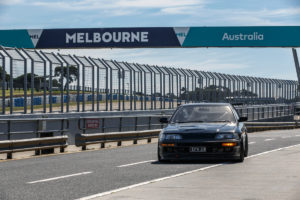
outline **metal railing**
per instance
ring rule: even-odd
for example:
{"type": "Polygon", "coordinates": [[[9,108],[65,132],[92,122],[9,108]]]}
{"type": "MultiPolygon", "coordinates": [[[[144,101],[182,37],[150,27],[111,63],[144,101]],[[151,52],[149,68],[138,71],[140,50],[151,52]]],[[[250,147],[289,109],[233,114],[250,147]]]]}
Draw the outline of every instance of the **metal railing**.
{"type": "Polygon", "coordinates": [[[5,153],[7,154],[7,159],[12,159],[12,154],[18,152],[31,151],[35,151],[35,155],[40,155],[45,150],[51,151],[55,148],[60,148],[60,152],[64,152],[64,148],[69,144],[67,144],[68,136],[64,134],[68,131],[69,127],[69,121],[64,118],[51,118],[49,119],[0,119],[1,128],[2,128],[1,136],[7,138],[0,141],[0,154],[5,153]],[[47,128],[47,124],[54,121],[60,121],[60,125],[59,129],[51,129],[47,128]],[[37,130],[23,130],[25,126],[24,127],[24,123],[33,123],[29,126],[35,126],[37,130]],[[21,122],[23,125],[20,125],[21,122]]]}
{"type": "Polygon", "coordinates": [[[98,111],[167,109],[176,108],[178,104],[203,101],[216,102],[240,102],[251,104],[289,103],[295,101],[295,97],[300,95],[297,89],[297,81],[274,79],[234,75],[169,67],[161,67],[152,65],[122,62],[72,55],[63,55],[59,53],[52,53],[41,51],[0,47],[0,84],[2,91],[0,95],[0,113],[4,114],[23,113],[36,113],[98,111]]]}

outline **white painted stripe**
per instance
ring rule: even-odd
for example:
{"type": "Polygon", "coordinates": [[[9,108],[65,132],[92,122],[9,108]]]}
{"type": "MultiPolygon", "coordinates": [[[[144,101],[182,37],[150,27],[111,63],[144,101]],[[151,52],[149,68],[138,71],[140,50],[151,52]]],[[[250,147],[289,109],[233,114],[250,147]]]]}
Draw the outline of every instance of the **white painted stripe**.
{"type": "Polygon", "coordinates": [[[50,181],[55,180],[66,178],[67,178],[75,176],[85,175],[87,174],[94,173],[90,171],[89,172],[85,172],[73,174],[62,176],[50,178],[46,179],[40,180],[29,182],[26,183],[31,184],[37,183],[50,181]]]}
{"type": "Polygon", "coordinates": [[[126,167],[140,164],[151,162],[155,161],[157,160],[146,160],[148,161],[144,161],[133,163],[128,164],[117,166],[117,167],[121,168],[122,167],[126,167]]]}
{"type": "Polygon", "coordinates": [[[253,144],[257,143],[255,142],[249,142],[250,145],[253,144]]]}
{"type": "Polygon", "coordinates": [[[276,139],[273,138],[269,138],[267,139],[263,140],[265,141],[271,141],[276,139]]]}
{"type": "Polygon", "coordinates": [[[291,138],[291,136],[282,136],[281,138],[285,139],[286,138],[291,138]]]}
{"type": "Polygon", "coordinates": [[[300,135],[295,135],[296,137],[300,137],[300,135]]]}
{"type": "Polygon", "coordinates": [[[189,174],[200,171],[203,171],[212,168],[220,166],[224,164],[225,163],[221,163],[221,164],[212,165],[207,167],[201,168],[195,170],[189,171],[182,173],[176,174],[169,176],[156,179],[140,183],[124,187],[97,194],[85,197],[80,198],[77,200],[87,200],[100,197],[125,190],[130,189],[141,186],[146,185],[152,183],[158,182],[172,178],[173,178],[189,174]]]}
{"type": "MultiPolygon", "coordinates": [[[[77,199],[78,200],[89,200],[95,198],[101,197],[107,195],[117,192],[118,192],[134,188],[152,183],[158,182],[169,179],[185,175],[197,172],[206,170],[220,166],[221,166],[227,163],[219,163],[221,164],[212,165],[207,167],[201,168],[195,170],[189,171],[182,173],[176,174],[169,176],[151,180],[149,181],[143,182],[136,184],[120,188],[104,192],[88,196],[77,199]]],[[[244,159],[247,159],[263,155],[281,150],[290,148],[298,146],[300,146],[300,144],[296,144],[298,145],[294,145],[286,147],[276,149],[264,152],[250,156],[249,156],[244,159]]]]}
{"type": "Polygon", "coordinates": [[[294,145],[280,148],[264,152],[249,156],[244,159],[247,159],[263,155],[274,152],[282,150],[287,149],[294,147],[300,146],[300,144],[296,144],[298,145],[294,145]]]}

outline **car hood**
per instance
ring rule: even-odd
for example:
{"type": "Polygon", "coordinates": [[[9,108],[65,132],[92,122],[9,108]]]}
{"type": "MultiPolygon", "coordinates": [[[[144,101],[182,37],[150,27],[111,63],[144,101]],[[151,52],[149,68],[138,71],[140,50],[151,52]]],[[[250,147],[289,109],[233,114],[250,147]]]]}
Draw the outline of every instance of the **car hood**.
{"type": "Polygon", "coordinates": [[[175,123],[173,124],[169,124],[164,130],[165,133],[216,133],[221,132],[219,133],[226,132],[233,132],[236,130],[237,126],[237,124],[235,123],[175,123]]]}

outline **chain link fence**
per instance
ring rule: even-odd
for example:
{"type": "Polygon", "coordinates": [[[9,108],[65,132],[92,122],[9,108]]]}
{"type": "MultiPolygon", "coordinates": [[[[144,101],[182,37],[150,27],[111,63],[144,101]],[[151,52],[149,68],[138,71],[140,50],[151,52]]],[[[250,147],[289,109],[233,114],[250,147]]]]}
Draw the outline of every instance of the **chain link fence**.
{"type": "Polygon", "coordinates": [[[79,112],[91,111],[136,110],[170,109],[176,108],[179,104],[197,102],[227,102],[234,103],[259,104],[290,103],[295,101],[299,93],[297,81],[289,80],[271,79],[255,77],[223,74],[223,73],[208,72],[179,68],[165,67],[143,64],[120,62],[113,60],[106,60],[98,58],[84,57],[39,51],[0,47],[0,113],[4,114],[25,113],[79,112]]]}

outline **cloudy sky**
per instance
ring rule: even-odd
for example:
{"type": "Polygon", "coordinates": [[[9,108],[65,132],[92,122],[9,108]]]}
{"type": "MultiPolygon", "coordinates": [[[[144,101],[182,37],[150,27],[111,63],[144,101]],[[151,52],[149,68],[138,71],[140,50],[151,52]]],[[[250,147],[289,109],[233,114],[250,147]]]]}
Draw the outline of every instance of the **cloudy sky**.
{"type": "MultiPolygon", "coordinates": [[[[300,25],[300,0],[201,0],[79,0],[46,0],[42,1],[26,0],[0,0],[0,29],[63,28],[133,27],[213,26],[274,26],[300,25]]],[[[285,48],[201,48],[186,49],[182,48],[168,49],[99,49],[59,50],[63,53],[82,55],[125,61],[195,69],[234,74],[297,80],[291,49],[285,48]]],[[[298,55],[300,55],[300,49],[298,48],[298,55]]]]}

